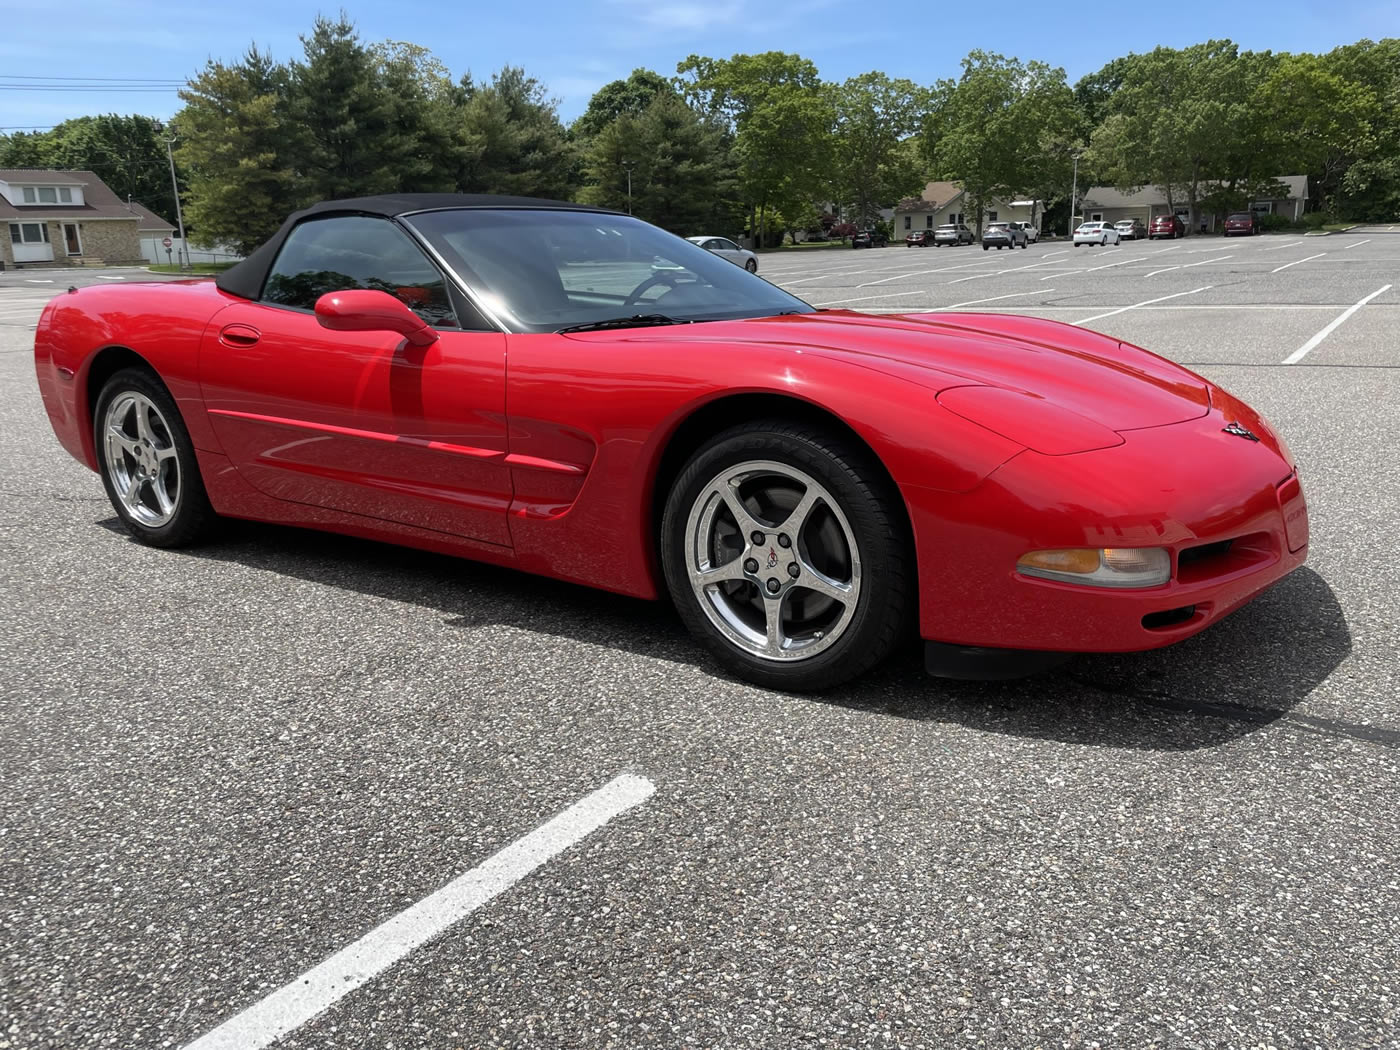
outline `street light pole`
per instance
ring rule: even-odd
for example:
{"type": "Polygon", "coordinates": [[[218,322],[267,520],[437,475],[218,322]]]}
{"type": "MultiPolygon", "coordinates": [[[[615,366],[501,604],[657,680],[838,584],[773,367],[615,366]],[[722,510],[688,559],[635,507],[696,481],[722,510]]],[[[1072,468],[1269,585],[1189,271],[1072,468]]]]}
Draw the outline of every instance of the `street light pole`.
{"type": "Polygon", "coordinates": [[[173,160],[172,138],[166,138],[167,151],[172,181],[172,186],[177,214],[177,221],[181,246],[182,258],[181,269],[187,269],[189,265],[188,247],[185,237],[176,171],[173,160]]]}
{"type": "Polygon", "coordinates": [[[633,166],[631,160],[623,159],[622,164],[627,174],[627,199],[628,203],[627,208],[628,214],[632,215],[632,174],[633,166]]]}
{"type": "Polygon", "coordinates": [[[1077,163],[1081,152],[1077,150],[1072,153],[1074,163],[1073,168],[1073,177],[1071,198],[1069,204],[1069,214],[1067,222],[1067,237],[1071,237],[1073,232],[1073,219],[1077,196],[1077,163]]]}

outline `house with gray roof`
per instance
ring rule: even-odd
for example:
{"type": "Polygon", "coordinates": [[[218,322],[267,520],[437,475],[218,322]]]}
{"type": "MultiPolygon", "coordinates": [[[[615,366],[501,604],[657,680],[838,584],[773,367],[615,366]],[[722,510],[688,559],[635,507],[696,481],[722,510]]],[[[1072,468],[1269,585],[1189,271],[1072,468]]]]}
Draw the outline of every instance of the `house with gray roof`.
{"type": "Polygon", "coordinates": [[[121,200],[94,172],[82,170],[0,169],[0,263],[6,267],[106,265],[142,262],[141,236],[167,235],[173,227],[140,204],[121,200]]]}
{"type": "MultiPolygon", "coordinates": [[[[1158,186],[1147,186],[1129,194],[1110,186],[1096,186],[1088,189],[1082,196],[1076,219],[1080,221],[1103,221],[1111,223],[1126,219],[1139,219],[1146,225],[1156,216],[1170,214],[1165,193],[1158,186]]],[[[1306,208],[1308,189],[1306,175],[1276,176],[1276,181],[1287,187],[1287,195],[1280,198],[1251,201],[1248,208],[1258,214],[1279,214],[1291,221],[1300,221],[1306,208]]],[[[1199,232],[1204,222],[1206,231],[1214,231],[1216,224],[1216,215],[1202,215],[1193,227],[1187,202],[1179,197],[1174,202],[1174,210],[1191,231],[1199,232]]],[[[1200,192],[1202,196],[1211,191],[1217,183],[1202,185],[1200,192]]]]}

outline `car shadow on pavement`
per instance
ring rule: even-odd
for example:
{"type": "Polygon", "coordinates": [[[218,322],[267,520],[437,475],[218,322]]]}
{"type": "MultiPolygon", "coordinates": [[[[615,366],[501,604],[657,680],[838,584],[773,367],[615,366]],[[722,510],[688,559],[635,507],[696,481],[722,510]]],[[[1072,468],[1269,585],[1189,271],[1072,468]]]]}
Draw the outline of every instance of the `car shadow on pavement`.
{"type": "MultiPolygon", "coordinates": [[[[1351,651],[1350,633],[1337,598],[1323,578],[1305,566],[1208,631],[1175,646],[1145,653],[1080,655],[1052,671],[1009,682],[957,682],[929,677],[923,670],[921,647],[911,642],[884,665],[855,682],[821,694],[793,695],[793,702],[831,704],[876,715],[960,724],[976,730],[1086,745],[1161,750],[1187,750],[1221,745],[1284,718],[1299,730],[1400,744],[1400,731],[1296,714],[1292,709],[1328,678],[1351,651]]],[[[435,609],[446,627],[511,626],[701,667],[719,678],[725,674],[687,633],[669,603],[633,599],[464,560],[307,530],[242,522],[231,523],[220,541],[179,552],[187,556],[228,561],[314,583],[435,609]]],[[[101,524],[122,532],[115,518],[101,524]]]]}

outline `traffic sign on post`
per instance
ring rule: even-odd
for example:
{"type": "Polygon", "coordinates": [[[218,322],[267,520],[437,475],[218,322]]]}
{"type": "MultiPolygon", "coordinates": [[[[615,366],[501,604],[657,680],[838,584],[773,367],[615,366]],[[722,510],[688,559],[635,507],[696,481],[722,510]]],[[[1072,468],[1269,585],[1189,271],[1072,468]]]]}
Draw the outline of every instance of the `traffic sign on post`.
{"type": "Polygon", "coordinates": [[[170,249],[172,247],[173,243],[172,239],[168,236],[167,236],[162,239],[162,244],[166,249],[170,249]]]}

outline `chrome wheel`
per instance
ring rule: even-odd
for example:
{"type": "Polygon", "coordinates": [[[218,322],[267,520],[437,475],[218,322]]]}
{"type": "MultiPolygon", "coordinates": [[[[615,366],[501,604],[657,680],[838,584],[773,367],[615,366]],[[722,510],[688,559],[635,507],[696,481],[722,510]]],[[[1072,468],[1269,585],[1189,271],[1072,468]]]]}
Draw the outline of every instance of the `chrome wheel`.
{"type": "Polygon", "coordinates": [[[685,563],[691,588],[708,619],[732,645],[766,661],[790,663],[816,656],[838,641],[851,625],[861,594],[862,576],[859,552],[848,518],[826,488],[802,470],[773,460],[751,460],[733,465],[711,478],[700,490],[689,511],[684,530],[685,563]]]}
{"type": "Polygon", "coordinates": [[[150,528],[158,528],[170,522],[178,510],[182,487],[181,472],[172,430],[156,404],[143,393],[127,390],[114,397],[107,408],[102,425],[106,467],[113,490],[122,507],[137,522],[150,528]]]}

